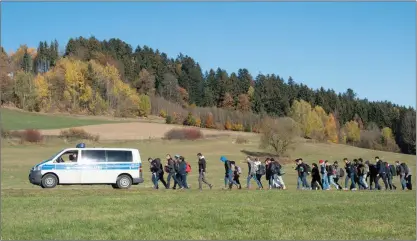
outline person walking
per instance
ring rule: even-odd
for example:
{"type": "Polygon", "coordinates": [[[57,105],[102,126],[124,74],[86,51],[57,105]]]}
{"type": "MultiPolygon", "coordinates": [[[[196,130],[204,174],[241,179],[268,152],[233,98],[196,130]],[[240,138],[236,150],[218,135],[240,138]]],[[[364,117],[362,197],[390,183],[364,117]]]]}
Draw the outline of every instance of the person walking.
{"type": "MultiPolygon", "coordinates": [[[[167,169],[168,173],[167,182],[167,188],[168,190],[171,186],[170,187],[171,179],[175,180],[174,181],[174,186],[181,183],[178,182],[177,175],[175,165],[176,165],[176,161],[173,159],[172,158],[170,154],[167,154],[166,158],[167,160],[167,169]]],[[[181,185],[179,185],[180,187],[181,189],[181,185]]],[[[173,189],[175,189],[174,187],[173,189]]]]}
{"type": "Polygon", "coordinates": [[[375,181],[376,185],[376,189],[381,190],[381,187],[379,183],[379,181],[381,178],[385,185],[385,190],[387,190],[388,189],[388,185],[386,175],[386,166],[382,160],[380,160],[378,156],[376,157],[375,157],[377,173],[376,179],[375,181]]]}
{"type": "Polygon", "coordinates": [[[204,183],[209,186],[210,189],[212,189],[212,184],[211,184],[207,181],[205,177],[206,173],[206,161],[204,156],[200,153],[198,153],[197,156],[198,160],[199,174],[199,180],[198,178],[199,184],[199,189],[202,190],[202,184],[204,183]]]}
{"type": "Polygon", "coordinates": [[[256,177],[259,182],[261,187],[259,188],[262,189],[263,189],[263,185],[261,179],[264,174],[265,176],[266,171],[266,167],[261,162],[258,158],[256,158],[254,163],[256,167],[256,177]]]}
{"type": "Polygon", "coordinates": [[[405,172],[406,174],[405,170],[404,165],[401,165],[399,161],[396,161],[396,168],[397,174],[399,177],[402,189],[403,190],[407,189],[406,188],[406,183],[407,183],[405,179],[405,172]]]}
{"type": "Polygon", "coordinates": [[[283,190],[286,190],[286,187],[282,176],[286,173],[285,172],[283,166],[277,161],[279,160],[274,160],[274,158],[272,158],[271,161],[276,163],[276,166],[278,170],[277,172],[276,179],[280,186],[283,190]]]}
{"type": "Polygon", "coordinates": [[[336,171],[333,165],[331,165],[326,159],[325,164],[328,168],[329,185],[329,189],[331,185],[335,186],[336,190],[340,189],[339,188],[339,186],[336,182],[335,184],[336,171]]]}
{"type": "Polygon", "coordinates": [[[189,187],[187,181],[187,164],[183,156],[180,156],[179,159],[180,159],[179,166],[179,173],[181,177],[181,183],[182,187],[179,189],[189,189],[189,187]]]}
{"type": "Polygon", "coordinates": [[[319,161],[320,169],[321,178],[322,186],[323,190],[328,190],[330,189],[328,180],[326,164],[324,164],[326,163],[322,160],[319,161]]]}
{"type": "Polygon", "coordinates": [[[356,189],[355,180],[355,173],[353,164],[346,158],[344,158],[346,174],[345,181],[345,186],[344,190],[349,190],[348,188],[349,180],[351,181],[350,190],[354,191],[358,189],[356,189]]]}
{"type": "Polygon", "coordinates": [[[221,156],[220,159],[220,161],[224,163],[225,169],[225,189],[227,188],[227,184],[228,186],[229,184],[228,189],[231,190],[233,185],[239,186],[238,185],[233,179],[233,172],[231,164],[231,161],[226,158],[225,156],[221,156]]]}
{"type": "Polygon", "coordinates": [[[255,181],[258,186],[258,188],[260,188],[262,187],[260,182],[259,181],[256,177],[257,166],[255,165],[250,156],[247,156],[246,161],[243,163],[247,163],[248,167],[247,187],[247,189],[248,189],[252,188],[250,183],[251,179],[255,180],[255,181]]]}
{"type": "Polygon", "coordinates": [[[320,177],[320,173],[319,168],[316,163],[312,163],[312,170],[311,175],[312,179],[311,182],[311,186],[312,190],[318,190],[320,185],[320,187],[323,191],[324,189],[322,183],[322,179],[320,177]]]}

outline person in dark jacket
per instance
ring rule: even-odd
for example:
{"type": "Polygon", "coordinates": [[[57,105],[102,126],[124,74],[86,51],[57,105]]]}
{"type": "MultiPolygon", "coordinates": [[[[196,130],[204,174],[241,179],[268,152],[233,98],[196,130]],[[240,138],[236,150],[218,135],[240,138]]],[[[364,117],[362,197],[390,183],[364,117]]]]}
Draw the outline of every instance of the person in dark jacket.
{"type": "MultiPolygon", "coordinates": [[[[391,171],[391,167],[392,165],[387,163],[386,169],[387,171],[387,180],[390,190],[396,190],[396,186],[393,184],[393,180],[395,174],[396,176],[396,170],[395,173],[392,173],[391,171]]],[[[397,169],[395,168],[395,166],[393,170],[397,169]]]]}
{"type": "Polygon", "coordinates": [[[180,188],[184,187],[182,186],[183,180],[182,182],[182,177],[179,171],[180,157],[180,155],[176,154],[174,157],[174,169],[176,174],[175,174],[177,181],[178,182],[174,182],[174,186],[173,188],[175,191],[177,184],[180,188]]]}
{"type": "Polygon", "coordinates": [[[153,187],[154,189],[158,189],[158,183],[157,176],[159,179],[159,175],[157,175],[157,169],[155,165],[155,163],[153,159],[149,157],[148,160],[148,161],[150,164],[150,171],[152,175],[151,181],[152,179],[153,187]]]}
{"type": "Polygon", "coordinates": [[[406,188],[406,184],[405,175],[406,172],[405,169],[403,165],[402,164],[401,166],[399,161],[396,161],[396,167],[397,175],[399,176],[402,189],[403,190],[407,189],[406,188]]]}
{"type": "Polygon", "coordinates": [[[220,159],[220,161],[224,163],[225,171],[225,187],[226,189],[228,184],[229,186],[229,190],[231,190],[233,185],[239,186],[238,185],[233,179],[233,172],[231,164],[231,161],[226,158],[225,156],[221,156],[220,159]]]}
{"type": "Polygon", "coordinates": [[[388,188],[388,186],[386,174],[386,169],[385,165],[384,165],[382,160],[380,160],[378,156],[376,157],[375,158],[377,171],[378,171],[375,182],[376,182],[376,189],[381,190],[381,187],[379,183],[379,181],[381,178],[385,185],[385,190],[389,189],[388,188]]]}
{"type": "Polygon", "coordinates": [[[167,183],[166,182],[164,178],[164,170],[163,165],[160,159],[159,158],[155,159],[159,162],[159,167],[160,165],[159,171],[160,169],[159,176],[159,181],[161,181],[165,188],[168,189],[167,183]]]}
{"type": "Polygon", "coordinates": [[[307,177],[308,173],[307,167],[304,162],[303,164],[303,160],[304,159],[300,158],[296,160],[297,165],[296,169],[298,173],[299,181],[300,179],[303,187],[303,189],[311,189],[311,188],[307,181],[307,177]]]}
{"type": "Polygon", "coordinates": [[[378,172],[377,168],[375,164],[371,163],[368,161],[366,161],[369,167],[369,181],[370,179],[369,188],[371,190],[373,190],[378,188],[376,181],[376,178],[378,174],[378,172]]]}
{"type": "Polygon", "coordinates": [[[198,153],[197,156],[198,160],[199,174],[199,189],[202,190],[202,183],[204,183],[209,186],[210,189],[212,189],[212,185],[208,182],[207,181],[205,177],[206,169],[206,161],[204,156],[200,153],[198,153]]]}
{"type": "Polygon", "coordinates": [[[179,189],[187,189],[189,188],[187,182],[187,173],[186,171],[187,165],[183,156],[180,156],[179,159],[180,159],[179,166],[179,173],[181,177],[181,181],[182,187],[179,189]]]}
{"type": "Polygon", "coordinates": [[[366,176],[365,170],[365,166],[363,162],[362,158],[359,158],[358,163],[356,169],[357,167],[357,173],[358,179],[359,189],[368,189],[368,186],[365,180],[365,174],[366,176]]]}
{"type": "Polygon", "coordinates": [[[266,158],[265,161],[265,178],[269,184],[269,189],[272,189],[273,182],[272,182],[273,180],[271,178],[272,174],[271,173],[271,163],[270,158],[266,158]]]}
{"type": "Polygon", "coordinates": [[[349,179],[351,181],[350,190],[356,190],[355,179],[355,173],[353,169],[354,169],[353,164],[346,158],[344,158],[346,174],[345,183],[345,190],[348,190],[349,179]]]}
{"type": "Polygon", "coordinates": [[[316,163],[313,163],[312,166],[312,170],[311,174],[312,178],[311,183],[311,188],[314,190],[318,190],[320,185],[321,190],[322,189],[323,189],[322,181],[320,176],[320,172],[318,167],[316,163]]]}
{"type": "Polygon", "coordinates": [[[238,187],[238,189],[241,189],[241,186],[239,178],[240,177],[240,173],[238,171],[238,167],[235,162],[236,161],[231,161],[231,165],[233,172],[233,180],[237,183],[238,187]]]}
{"type": "Polygon", "coordinates": [[[167,178],[167,186],[168,190],[170,188],[171,178],[174,180],[174,184],[175,186],[178,182],[177,175],[176,177],[175,161],[171,156],[170,154],[167,154],[166,158],[167,160],[168,177],[167,178]]]}

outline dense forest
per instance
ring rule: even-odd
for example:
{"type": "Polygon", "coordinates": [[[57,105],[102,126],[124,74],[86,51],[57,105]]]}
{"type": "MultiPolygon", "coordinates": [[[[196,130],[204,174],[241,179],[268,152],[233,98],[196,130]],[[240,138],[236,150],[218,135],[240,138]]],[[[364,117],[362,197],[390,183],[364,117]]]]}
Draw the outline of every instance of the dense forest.
{"type": "Polygon", "coordinates": [[[231,73],[219,68],[203,72],[197,61],[188,55],[179,54],[175,59],[169,57],[164,53],[146,46],[138,46],[134,49],[127,43],[119,39],[113,39],[100,41],[93,37],[87,38],[79,37],[68,41],[63,54],[59,54],[58,41],[40,42],[36,49],[23,45],[13,53],[6,53],[2,47],[0,59],[1,99],[2,105],[12,105],[29,111],[81,113],[95,115],[136,116],[159,115],[165,117],[168,123],[176,123],[210,128],[227,129],[239,131],[259,131],[259,121],[267,115],[274,118],[291,117],[299,124],[304,137],[321,141],[350,144],[360,147],[415,154],[416,122],[416,113],[414,109],[397,105],[388,101],[370,101],[358,98],[353,90],[349,89],[344,93],[337,93],[331,89],[312,89],[302,83],[298,83],[291,78],[285,79],[281,76],[274,74],[252,76],[248,70],[243,68],[231,73]]]}

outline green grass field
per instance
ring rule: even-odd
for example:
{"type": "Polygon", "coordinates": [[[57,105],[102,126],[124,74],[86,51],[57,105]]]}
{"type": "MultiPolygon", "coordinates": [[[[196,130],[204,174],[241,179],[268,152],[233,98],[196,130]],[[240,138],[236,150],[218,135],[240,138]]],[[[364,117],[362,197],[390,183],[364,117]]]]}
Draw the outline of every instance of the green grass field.
{"type": "MultiPolygon", "coordinates": [[[[302,239],[343,239],[399,239],[416,240],[416,195],[415,191],[297,191],[296,186],[296,173],[287,164],[284,179],[289,190],[234,190],[230,191],[220,190],[223,186],[224,166],[218,159],[222,154],[240,163],[246,155],[242,151],[259,152],[257,139],[252,139],[248,145],[232,144],[233,138],[225,138],[191,142],[169,141],[161,140],[98,144],[87,144],[95,146],[130,147],[140,149],[143,161],[150,157],[164,157],[166,153],[184,155],[195,169],[196,165],[196,153],[201,152],[206,156],[208,163],[207,179],[216,186],[211,191],[207,187],[200,193],[197,189],[197,174],[194,169],[187,179],[192,186],[191,190],[151,190],[150,172],[145,172],[145,184],[124,191],[105,186],[67,186],[46,190],[30,184],[27,179],[29,170],[33,165],[50,156],[62,148],[76,145],[73,143],[51,142],[41,146],[35,145],[14,145],[2,142],[1,198],[2,212],[2,239],[126,239],[302,239]]],[[[310,164],[318,159],[339,160],[344,157],[371,159],[376,155],[392,163],[396,160],[406,161],[412,170],[415,170],[415,156],[374,151],[340,145],[300,143],[290,153],[292,157],[302,157],[310,164]]],[[[247,165],[241,164],[243,171],[241,182],[245,184],[247,165]]],[[[395,178],[394,183],[399,187],[399,181],[395,178]]],[[[145,160],[145,171],[149,170],[145,160]]]]}
{"type": "Polygon", "coordinates": [[[1,108],[0,111],[1,116],[0,116],[3,129],[8,130],[36,129],[50,129],[67,128],[79,126],[91,125],[109,123],[115,123],[111,120],[106,120],[101,118],[87,117],[82,118],[80,117],[63,116],[33,113],[16,110],[1,108]]]}

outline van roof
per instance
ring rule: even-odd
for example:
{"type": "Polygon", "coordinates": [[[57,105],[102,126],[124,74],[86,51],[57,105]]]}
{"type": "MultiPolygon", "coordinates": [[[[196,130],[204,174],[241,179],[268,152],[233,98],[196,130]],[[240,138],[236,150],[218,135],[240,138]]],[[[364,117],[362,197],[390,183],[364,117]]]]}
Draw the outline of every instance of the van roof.
{"type": "Polygon", "coordinates": [[[100,147],[87,147],[83,148],[67,148],[64,150],[112,150],[129,151],[139,151],[138,149],[134,148],[116,148],[100,147]]]}

